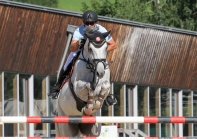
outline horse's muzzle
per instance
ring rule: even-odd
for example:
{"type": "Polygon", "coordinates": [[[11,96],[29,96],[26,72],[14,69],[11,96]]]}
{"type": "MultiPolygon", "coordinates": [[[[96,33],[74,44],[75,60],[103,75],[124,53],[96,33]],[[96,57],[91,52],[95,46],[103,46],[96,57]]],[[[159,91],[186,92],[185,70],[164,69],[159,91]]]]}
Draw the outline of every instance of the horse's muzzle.
{"type": "Polygon", "coordinates": [[[96,70],[96,74],[98,78],[103,78],[103,77],[105,74],[105,67],[103,63],[101,62],[100,61],[97,65],[96,70]]]}
{"type": "Polygon", "coordinates": [[[98,78],[103,78],[103,77],[105,74],[106,63],[106,59],[94,59],[93,61],[95,64],[96,70],[96,74],[98,78]]]}
{"type": "Polygon", "coordinates": [[[97,76],[100,78],[103,78],[104,74],[105,76],[105,71],[103,72],[97,72],[97,76]]]}

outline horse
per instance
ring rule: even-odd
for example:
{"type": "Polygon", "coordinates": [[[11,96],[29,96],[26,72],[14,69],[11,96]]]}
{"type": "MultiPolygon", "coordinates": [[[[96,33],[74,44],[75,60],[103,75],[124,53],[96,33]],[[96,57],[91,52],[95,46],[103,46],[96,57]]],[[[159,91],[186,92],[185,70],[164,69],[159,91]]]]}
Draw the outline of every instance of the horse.
{"type": "MultiPolygon", "coordinates": [[[[91,116],[96,115],[96,112],[102,108],[103,103],[110,91],[110,73],[109,66],[107,63],[107,49],[108,45],[105,39],[110,33],[110,31],[103,33],[99,32],[98,29],[94,29],[87,27],[84,30],[84,35],[86,40],[84,45],[81,49],[81,51],[76,61],[75,62],[74,67],[71,78],[64,84],[61,90],[60,94],[58,98],[57,103],[58,116],[91,116]]],[[[89,124],[67,123],[59,123],[55,125],[56,127],[56,136],[60,136],[75,137],[83,135],[88,136],[93,136],[97,137],[100,135],[101,127],[101,123],[89,124]]]]}

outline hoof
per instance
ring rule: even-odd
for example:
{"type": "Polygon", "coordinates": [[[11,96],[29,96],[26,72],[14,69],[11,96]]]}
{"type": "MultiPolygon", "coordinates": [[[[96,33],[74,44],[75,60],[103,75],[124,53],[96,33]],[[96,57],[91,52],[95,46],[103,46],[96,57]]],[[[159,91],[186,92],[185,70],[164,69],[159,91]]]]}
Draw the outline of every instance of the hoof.
{"type": "Polygon", "coordinates": [[[90,116],[92,113],[92,109],[88,108],[90,109],[86,108],[83,108],[82,110],[84,115],[90,116]]]}

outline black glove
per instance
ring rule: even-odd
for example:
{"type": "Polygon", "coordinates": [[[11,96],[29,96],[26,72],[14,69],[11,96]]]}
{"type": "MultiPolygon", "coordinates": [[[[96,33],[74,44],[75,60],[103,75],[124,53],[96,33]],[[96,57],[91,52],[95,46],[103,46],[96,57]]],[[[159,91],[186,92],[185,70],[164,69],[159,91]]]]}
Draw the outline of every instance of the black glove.
{"type": "Polygon", "coordinates": [[[79,45],[79,49],[82,49],[84,47],[86,40],[84,39],[82,39],[78,41],[79,45]]]}

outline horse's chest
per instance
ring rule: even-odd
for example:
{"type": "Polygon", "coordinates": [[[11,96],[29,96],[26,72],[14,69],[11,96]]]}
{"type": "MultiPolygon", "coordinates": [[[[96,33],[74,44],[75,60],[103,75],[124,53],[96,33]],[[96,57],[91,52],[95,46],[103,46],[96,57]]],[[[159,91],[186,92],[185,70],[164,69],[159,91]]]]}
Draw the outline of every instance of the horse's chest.
{"type": "Polygon", "coordinates": [[[94,91],[93,89],[92,91],[91,86],[91,85],[89,81],[83,80],[77,80],[79,81],[75,81],[74,84],[74,90],[77,96],[82,99],[82,100],[87,101],[89,95],[96,96],[95,99],[97,99],[97,95],[101,92],[101,85],[97,85],[94,91]]]}

